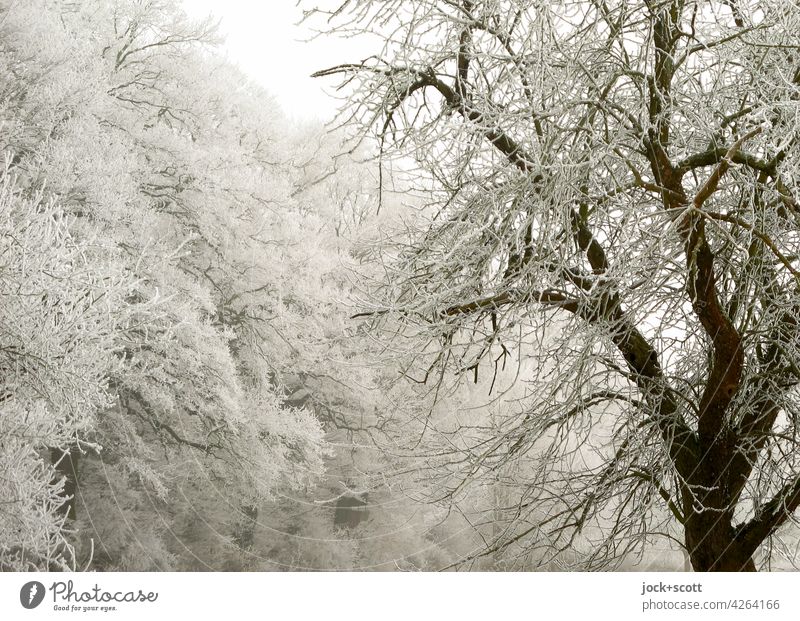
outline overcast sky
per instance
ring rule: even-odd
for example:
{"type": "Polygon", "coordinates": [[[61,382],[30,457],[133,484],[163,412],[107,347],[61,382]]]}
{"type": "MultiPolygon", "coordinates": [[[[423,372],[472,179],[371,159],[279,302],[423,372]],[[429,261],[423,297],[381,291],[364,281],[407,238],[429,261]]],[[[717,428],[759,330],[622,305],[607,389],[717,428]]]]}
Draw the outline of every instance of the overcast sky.
{"type": "Polygon", "coordinates": [[[221,29],[226,38],[225,48],[229,57],[275,96],[288,114],[300,119],[328,119],[333,115],[338,105],[335,99],[326,94],[335,83],[331,80],[309,78],[311,72],[342,62],[352,62],[366,56],[363,43],[326,37],[305,43],[312,33],[306,25],[296,25],[302,17],[302,9],[296,6],[296,0],[182,0],[187,11],[191,16],[204,17],[210,14],[222,19],[221,29]]]}

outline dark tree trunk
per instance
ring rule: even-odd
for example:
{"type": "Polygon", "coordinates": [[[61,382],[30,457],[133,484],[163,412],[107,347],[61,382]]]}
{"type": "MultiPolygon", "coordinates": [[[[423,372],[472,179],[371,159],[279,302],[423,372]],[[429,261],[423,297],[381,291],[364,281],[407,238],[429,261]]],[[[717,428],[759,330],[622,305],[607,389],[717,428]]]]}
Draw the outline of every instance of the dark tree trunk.
{"type": "Polygon", "coordinates": [[[696,513],[690,516],[685,525],[685,536],[687,548],[693,571],[757,572],[753,558],[742,549],[741,542],[736,541],[735,532],[727,518],[711,511],[696,513]]]}

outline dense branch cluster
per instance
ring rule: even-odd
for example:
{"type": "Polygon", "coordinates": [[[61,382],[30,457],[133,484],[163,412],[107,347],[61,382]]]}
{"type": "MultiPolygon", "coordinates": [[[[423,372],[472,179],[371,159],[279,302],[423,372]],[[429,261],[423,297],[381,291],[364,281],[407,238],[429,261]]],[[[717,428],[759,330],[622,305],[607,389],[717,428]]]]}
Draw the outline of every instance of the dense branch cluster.
{"type": "Polygon", "coordinates": [[[545,562],[580,547],[578,563],[606,567],[660,535],[679,541],[696,569],[755,569],[780,558],[775,532],[792,521],[800,502],[798,427],[800,215],[798,166],[800,162],[800,10],[793,1],[588,1],[420,0],[411,3],[362,1],[310,12],[309,20],[324,17],[332,30],[385,33],[383,49],[360,62],[319,71],[318,76],[339,76],[353,94],[343,119],[375,132],[386,152],[412,157],[435,181],[435,197],[408,228],[398,233],[394,250],[380,249],[387,279],[376,284],[362,312],[389,335],[404,334],[421,344],[406,356],[428,382],[440,384],[449,371],[490,371],[511,352],[519,359],[519,381],[501,399],[507,407],[493,425],[476,416],[454,425],[455,413],[434,414],[418,424],[430,443],[424,473],[439,480],[453,498],[498,479],[510,490],[483,520],[503,523],[476,555],[504,552],[521,563],[545,562]]]}
{"type": "Polygon", "coordinates": [[[281,371],[292,364],[279,345],[282,339],[300,342],[298,314],[286,292],[295,280],[311,279],[297,245],[320,231],[319,210],[300,195],[314,169],[327,168],[326,154],[287,150],[292,139],[274,102],[212,51],[216,38],[212,21],[193,22],[169,1],[2,2],[0,10],[0,216],[0,568],[29,569],[77,567],[143,569],[197,566],[197,554],[175,539],[205,523],[214,535],[209,557],[231,555],[234,526],[279,490],[303,489],[321,476],[326,448],[321,424],[309,409],[285,404],[281,371]]]}

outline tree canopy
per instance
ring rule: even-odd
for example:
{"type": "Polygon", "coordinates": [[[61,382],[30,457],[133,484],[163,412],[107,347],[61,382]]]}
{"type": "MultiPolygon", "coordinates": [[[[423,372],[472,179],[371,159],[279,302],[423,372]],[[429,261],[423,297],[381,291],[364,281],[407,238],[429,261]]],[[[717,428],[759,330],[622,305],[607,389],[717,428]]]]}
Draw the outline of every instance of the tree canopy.
{"type": "Polygon", "coordinates": [[[188,507],[175,498],[182,485],[206,490],[186,502],[203,506],[215,493],[235,514],[283,489],[301,489],[320,476],[326,449],[321,425],[308,409],[285,405],[271,344],[292,313],[284,289],[301,271],[293,246],[308,232],[294,194],[303,174],[286,147],[285,121],[273,101],[212,51],[216,41],[213,21],[192,22],[170,2],[56,2],[6,3],[0,10],[2,81],[0,141],[7,162],[2,174],[3,258],[2,387],[3,457],[14,476],[3,478],[3,538],[0,555],[3,565],[21,569],[76,565],[76,561],[136,569],[173,567],[176,547],[169,545],[170,521],[188,507]],[[122,505],[139,529],[119,528],[119,518],[105,519],[122,505]],[[169,516],[162,521],[145,518],[155,510],[169,516]],[[41,528],[33,528],[43,513],[50,518],[41,528]],[[84,539],[64,536],[73,529],[84,539]]]}
{"type": "Polygon", "coordinates": [[[518,547],[545,548],[544,561],[588,539],[582,566],[608,566],[659,536],[678,539],[696,570],[747,570],[769,566],[780,554],[779,535],[800,505],[798,426],[798,249],[798,112],[800,104],[800,11],[794,2],[655,0],[638,1],[420,0],[412,2],[360,0],[337,3],[332,9],[310,8],[309,17],[335,33],[379,33],[384,44],[363,60],[318,71],[318,77],[336,77],[352,95],[342,118],[377,137],[385,155],[411,156],[435,182],[426,209],[374,256],[386,266],[361,314],[377,329],[419,342],[412,366],[421,381],[440,384],[456,373],[490,372],[510,356],[530,360],[517,373],[525,392],[494,426],[475,421],[473,433],[423,427],[439,439],[434,471],[448,482],[451,496],[513,467],[518,492],[499,508],[503,526],[477,555],[518,547]]]}

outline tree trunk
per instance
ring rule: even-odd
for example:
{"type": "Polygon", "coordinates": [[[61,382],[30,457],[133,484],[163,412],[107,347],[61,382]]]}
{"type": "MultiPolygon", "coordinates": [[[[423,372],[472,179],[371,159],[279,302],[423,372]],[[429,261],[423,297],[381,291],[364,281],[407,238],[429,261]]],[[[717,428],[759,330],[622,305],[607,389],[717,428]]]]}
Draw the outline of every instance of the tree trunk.
{"type": "Polygon", "coordinates": [[[685,534],[686,544],[693,571],[702,571],[753,572],[757,571],[752,556],[743,551],[740,543],[736,541],[735,532],[729,520],[715,512],[708,511],[701,514],[696,513],[690,516],[685,525],[685,534]]]}

